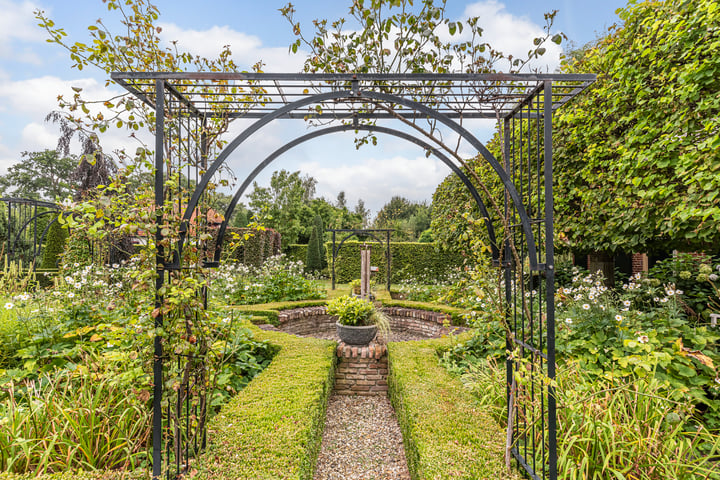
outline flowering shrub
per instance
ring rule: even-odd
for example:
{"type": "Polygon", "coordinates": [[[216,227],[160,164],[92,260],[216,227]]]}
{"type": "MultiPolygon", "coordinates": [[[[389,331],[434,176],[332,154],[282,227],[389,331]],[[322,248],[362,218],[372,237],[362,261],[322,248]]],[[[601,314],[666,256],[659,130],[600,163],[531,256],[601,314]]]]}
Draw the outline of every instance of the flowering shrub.
{"type": "Polygon", "coordinates": [[[262,266],[258,268],[237,263],[222,264],[211,281],[211,290],[215,298],[226,304],[241,304],[246,305],[295,300],[324,298],[326,293],[319,283],[305,278],[303,273],[304,267],[301,261],[291,261],[283,255],[278,255],[267,259],[262,266]]]}
{"type": "Polygon", "coordinates": [[[670,284],[683,291],[681,299],[681,305],[691,319],[700,323],[708,323],[711,304],[718,303],[718,293],[715,286],[720,285],[720,259],[707,255],[693,255],[686,253],[678,253],[677,255],[657,263],[650,270],[645,280],[649,282],[655,282],[655,286],[670,284]]]}

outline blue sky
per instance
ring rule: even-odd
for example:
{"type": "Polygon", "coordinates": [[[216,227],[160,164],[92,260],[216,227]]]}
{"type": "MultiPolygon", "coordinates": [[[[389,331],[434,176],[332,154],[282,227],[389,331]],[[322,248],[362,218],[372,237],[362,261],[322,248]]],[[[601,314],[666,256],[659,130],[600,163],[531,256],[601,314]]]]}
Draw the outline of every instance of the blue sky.
{"type": "MultiPolygon", "coordinates": [[[[32,11],[42,9],[75,40],[86,41],[86,28],[100,18],[107,21],[113,18],[101,0],[0,0],[0,158],[0,174],[19,159],[21,152],[56,147],[58,128],[43,121],[47,113],[57,108],[56,95],[69,92],[72,86],[81,86],[87,95],[102,98],[106,94],[104,72],[71,70],[66,51],[45,42],[44,32],[37,26],[32,11]]],[[[398,140],[381,139],[378,147],[355,150],[350,134],[315,140],[293,150],[278,160],[258,181],[266,184],[272,169],[300,170],[318,179],[318,194],[333,200],[340,190],[345,190],[350,207],[361,197],[374,212],[395,194],[419,201],[430,200],[435,187],[449,172],[445,166],[398,140]]],[[[156,0],[165,41],[178,40],[183,49],[209,57],[216,55],[224,44],[231,44],[236,63],[245,69],[260,59],[266,63],[266,72],[300,71],[302,56],[289,57],[287,46],[294,39],[288,23],[277,11],[288,2],[275,0],[250,1],[246,0],[156,0]]],[[[501,50],[521,54],[530,48],[529,40],[544,26],[543,13],[558,9],[554,30],[564,32],[575,45],[582,45],[602,34],[618,19],[615,11],[627,2],[616,0],[486,0],[480,1],[448,0],[447,15],[454,20],[480,14],[487,40],[501,50]]],[[[276,123],[230,160],[232,168],[241,180],[264,156],[306,130],[306,126],[285,122],[276,123]]],[[[346,18],[349,1],[296,0],[296,17],[308,31],[314,18],[346,18]]],[[[107,151],[129,145],[123,132],[112,132],[101,139],[107,151]]],[[[562,47],[548,50],[540,66],[551,71],[558,65],[562,47]]],[[[493,125],[478,123],[473,126],[481,139],[488,139],[493,125]]]]}

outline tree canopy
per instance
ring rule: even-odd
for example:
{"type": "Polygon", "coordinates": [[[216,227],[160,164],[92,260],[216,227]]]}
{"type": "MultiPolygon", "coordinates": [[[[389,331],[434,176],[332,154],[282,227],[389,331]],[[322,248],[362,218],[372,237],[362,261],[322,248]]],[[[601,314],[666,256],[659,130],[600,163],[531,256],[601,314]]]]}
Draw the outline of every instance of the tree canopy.
{"type": "Polygon", "coordinates": [[[720,54],[720,7],[715,0],[632,2],[618,13],[624,23],[594,44],[587,46],[564,68],[564,72],[592,72],[598,74],[598,80],[591,89],[560,110],[556,118],[554,155],[556,179],[556,227],[567,246],[577,250],[635,252],[677,249],[684,250],[716,248],[720,239],[720,54]]]}
{"type": "Polygon", "coordinates": [[[62,200],[75,194],[76,188],[71,179],[72,175],[78,164],[78,160],[70,155],[64,156],[60,155],[54,150],[46,150],[39,152],[22,152],[20,161],[8,168],[8,173],[0,177],[0,195],[5,196],[9,195],[20,198],[51,201],[62,200]]]}

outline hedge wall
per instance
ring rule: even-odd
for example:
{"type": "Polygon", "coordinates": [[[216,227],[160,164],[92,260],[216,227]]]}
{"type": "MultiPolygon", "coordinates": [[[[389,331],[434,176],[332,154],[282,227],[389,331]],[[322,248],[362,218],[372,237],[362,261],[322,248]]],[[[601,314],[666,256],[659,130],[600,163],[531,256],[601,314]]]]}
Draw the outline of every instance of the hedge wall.
{"type": "MultiPolygon", "coordinates": [[[[390,246],[391,254],[391,281],[396,283],[404,279],[429,277],[434,280],[440,279],[453,268],[462,265],[464,259],[460,254],[436,249],[435,244],[411,242],[391,242],[390,246]]],[[[348,241],[343,244],[336,260],[336,282],[341,283],[347,283],[360,277],[360,248],[365,243],[357,241],[348,241]]],[[[372,275],[380,286],[385,283],[386,267],[385,247],[377,243],[368,243],[371,247],[371,264],[380,270],[372,275]]],[[[326,247],[328,264],[332,266],[332,242],[327,242],[326,247]]]]}
{"type": "Polygon", "coordinates": [[[459,379],[452,376],[439,364],[437,352],[440,347],[449,345],[452,339],[444,338],[417,342],[394,342],[388,344],[389,373],[388,380],[389,396],[397,415],[403,438],[410,475],[413,480],[439,480],[520,479],[516,472],[508,473],[504,465],[505,432],[477,402],[471,393],[465,389],[459,379]]]}
{"type": "Polygon", "coordinates": [[[287,247],[285,254],[288,259],[294,261],[294,262],[301,261],[304,263],[306,262],[308,244],[292,244],[287,247]]]}

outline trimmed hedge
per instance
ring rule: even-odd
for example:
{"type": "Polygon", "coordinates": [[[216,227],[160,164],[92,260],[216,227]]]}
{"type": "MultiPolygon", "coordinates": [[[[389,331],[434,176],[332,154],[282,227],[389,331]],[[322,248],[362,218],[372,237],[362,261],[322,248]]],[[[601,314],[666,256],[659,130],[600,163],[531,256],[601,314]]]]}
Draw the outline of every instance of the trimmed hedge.
{"type": "MultiPolygon", "coordinates": [[[[391,282],[396,283],[407,278],[418,278],[429,277],[434,280],[439,279],[446,275],[451,269],[462,265],[464,259],[460,254],[444,250],[436,250],[436,245],[429,243],[405,242],[391,242],[390,246],[391,260],[391,282]]],[[[346,241],[339,252],[335,263],[336,279],[337,283],[348,283],[360,276],[360,247],[366,243],[357,241],[346,241]]],[[[378,267],[378,272],[373,274],[378,284],[384,284],[385,280],[387,263],[385,254],[386,248],[375,242],[368,241],[367,244],[371,246],[371,264],[378,267]]],[[[332,242],[327,242],[326,246],[328,265],[332,266],[332,242]]]]}
{"type": "Polygon", "coordinates": [[[278,332],[259,331],[252,326],[256,338],[268,341],[280,349],[269,366],[258,375],[209,422],[209,446],[195,466],[198,472],[189,477],[195,479],[231,479],[266,480],[289,479],[308,480],[312,479],[323,433],[327,402],[333,386],[335,362],[335,342],[309,338],[302,338],[278,332]]]}
{"type": "Polygon", "coordinates": [[[307,253],[308,245],[304,244],[292,244],[287,247],[285,253],[286,257],[294,262],[301,261],[305,264],[307,253]]]}
{"type": "Polygon", "coordinates": [[[516,472],[508,473],[504,465],[505,432],[477,402],[469,391],[465,389],[459,380],[448,373],[438,362],[437,348],[449,345],[451,338],[445,338],[414,342],[388,343],[389,368],[388,385],[390,398],[397,415],[403,437],[410,474],[413,480],[471,479],[520,479],[516,472]]]}

